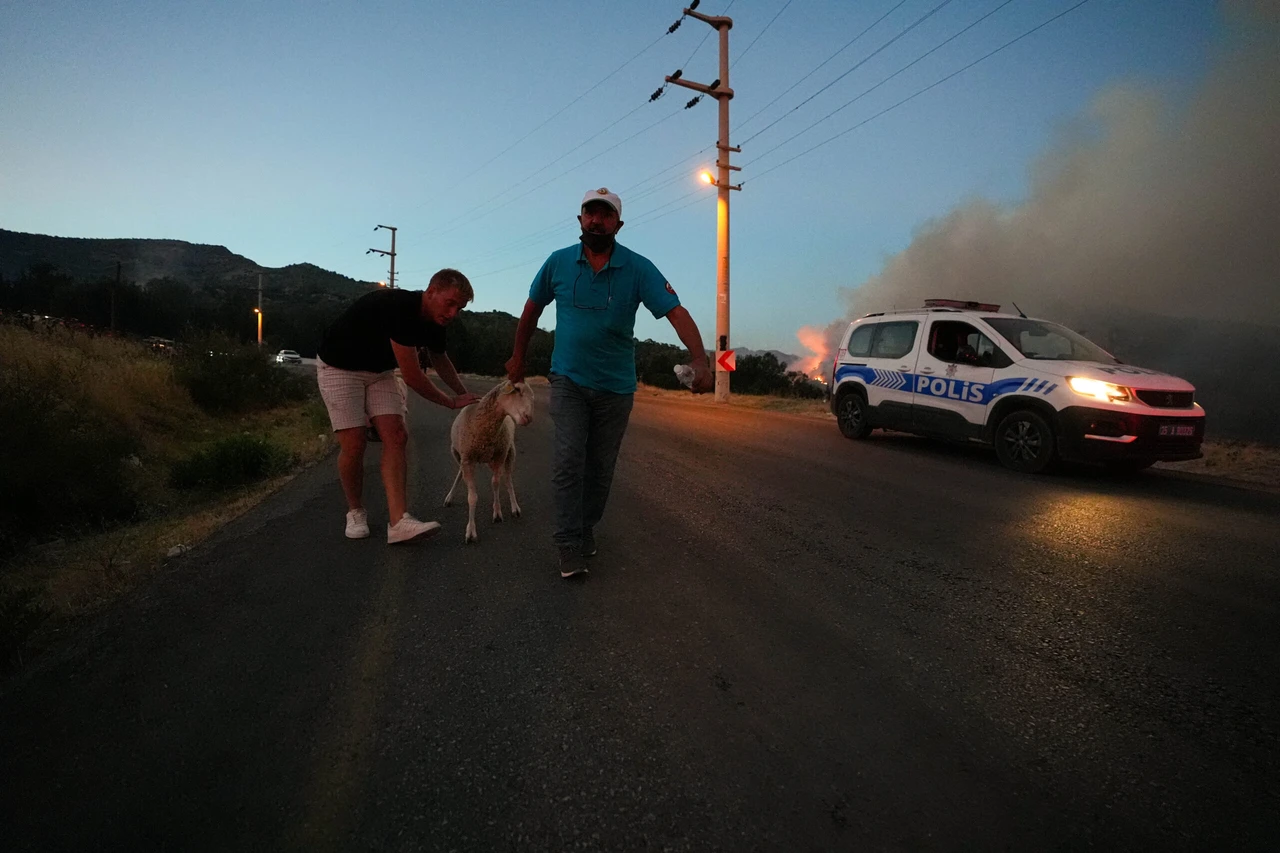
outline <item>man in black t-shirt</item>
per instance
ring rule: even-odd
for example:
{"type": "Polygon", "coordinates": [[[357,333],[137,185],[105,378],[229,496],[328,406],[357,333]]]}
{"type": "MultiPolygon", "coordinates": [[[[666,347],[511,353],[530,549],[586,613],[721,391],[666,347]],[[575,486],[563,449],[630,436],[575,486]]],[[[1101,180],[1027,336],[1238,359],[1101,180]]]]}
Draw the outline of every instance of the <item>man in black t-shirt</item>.
{"type": "Polygon", "coordinates": [[[366,422],[371,421],[382,440],[381,472],[388,504],[388,544],[394,544],[424,539],[440,531],[439,523],[419,521],[406,511],[406,385],[427,400],[454,410],[478,401],[479,397],[467,391],[446,352],[446,326],[475,295],[467,278],[457,270],[445,269],[433,275],[425,292],[397,289],[373,291],[357,300],[326,330],[317,357],[317,379],[340,449],[338,463],[340,479],[348,502],[346,537],[356,539],[371,535],[363,502],[363,457],[366,445],[366,422]],[[418,347],[427,349],[430,362],[442,381],[458,395],[452,397],[438,389],[423,373],[418,357],[418,347]]]}

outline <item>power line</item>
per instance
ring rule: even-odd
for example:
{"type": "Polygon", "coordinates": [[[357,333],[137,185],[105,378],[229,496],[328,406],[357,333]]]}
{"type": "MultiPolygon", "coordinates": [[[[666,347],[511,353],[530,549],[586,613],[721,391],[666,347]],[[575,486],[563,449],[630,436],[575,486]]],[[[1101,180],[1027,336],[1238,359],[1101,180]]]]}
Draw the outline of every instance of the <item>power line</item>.
{"type": "Polygon", "coordinates": [[[497,257],[520,250],[525,249],[551,236],[567,226],[563,217],[558,217],[555,222],[487,251],[469,257],[456,262],[456,266],[461,267],[477,262],[497,257]]]}
{"type": "MultiPolygon", "coordinates": [[[[694,50],[681,68],[687,67],[694,57],[714,32],[714,29],[708,31],[698,43],[694,50]]],[[[735,0],[730,0],[721,13],[722,16],[727,14],[728,10],[733,6],[735,0]]]]}
{"type": "MultiPolygon", "coordinates": [[[[557,217],[553,222],[489,250],[456,262],[460,267],[479,260],[496,257],[528,246],[550,236],[566,226],[564,217],[557,217]]],[[[687,179],[687,174],[679,173],[640,193],[629,195],[630,191],[665,173],[677,168],[707,151],[709,146],[696,153],[619,192],[625,199],[629,205],[658,192],[679,180],[687,179]]],[[[420,269],[402,271],[401,276],[425,270],[420,269]]],[[[640,214],[644,217],[653,210],[640,214]]],[[[632,219],[627,219],[628,225],[632,225],[632,219]]]]}
{"type": "MultiPolygon", "coordinates": [[[[589,138],[579,143],[568,151],[541,167],[537,170],[514,184],[508,186],[500,193],[472,208],[455,218],[463,218],[491,204],[510,192],[514,188],[522,185],[563,159],[584,146],[641,109],[643,104],[629,112],[589,138]]],[[[673,117],[677,113],[671,113],[628,137],[612,147],[601,152],[569,169],[517,196],[510,198],[501,204],[491,207],[488,212],[481,214],[483,216],[502,208],[543,188],[577,169],[590,163],[614,149],[622,146],[631,140],[673,117]]],[[[490,257],[522,245],[531,240],[535,241],[545,232],[559,227],[559,222],[508,243],[502,247],[477,257],[490,257]]],[[[623,192],[627,192],[631,189],[641,186],[659,176],[704,153],[708,148],[703,148],[696,153],[685,158],[673,165],[656,173],[634,185],[623,192]]],[[[606,80],[621,70],[651,48],[666,35],[672,33],[684,19],[683,15],[676,23],[671,26],[665,34],[657,39],[605,78],[606,80]]],[[[419,240],[434,237],[443,236],[463,227],[464,223],[444,227],[443,230],[435,228],[422,235],[419,240]]],[[[543,126],[591,91],[598,87],[598,83],[561,110],[538,126],[535,131],[543,126]]],[[[681,177],[677,175],[674,179],[669,180],[639,195],[644,197],[676,180],[681,177]]],[[[686,61],[685,66],[689,63],[710,34],[709,32],[699,43],[686,61]]],[[[532,131],[505,150],[508,151],[521,141],[531,135],[532,131]]],[[[649,101],[656,99],[666,87],[665,84],[649,101]]],[[[732,6],[735,0],[730,0],[724,9],[725,13],[732,6]]],[[[469,176],[478,172],[479,168],[472,171],[469,176]]],[[[492,162],[498,158],[494,157],[484,165],[492,162]]],[[[786,3],[783,8],[790,4],[791,0],[786,3]]],[[[781,9],[775,19],[781,14],[781,9]]],[[[695,1],[694,6],[698,5],[695,1]]]]}
{"type": "Polygon", "coordinates": [[[757,179],[814,151],[880,117],[961,74],[982,62],[1079,8],[1090,0],[1080,0],[1077,3],[952,73],[924,87],[881,111],[811,147],[757,174],[753,179],[757,179]]]}
{"type": "Polygon", "coordinates": [[[797,133],[754,158],[751,162],[764,158],[830,118],[880,87],[981,23],[1015,0],[1004,0],[1004,1],[970,24],[907,64],[870,87],[797,133]]]}
{"type": "Polygon", "coordinates": [[[671,166],[665,168],[634,184],[618,192],[620,196],[626,195],[658,177],[683,165],[689,161],[698,157],[710,150],[712,146],[705,146],[697,152],[681,159],[671,166]]]}
{"type": "Polygon", "coordinates": [[[746,55],[778,18],[791,4],[794,0],[787,0],[784,4],[774,16],[730,65],[731,68],[746,55]]]}
{"type": "MultiPolygon", "coordinates": [[[[713,196],[708,195],[704,186],[657,207],[644,212],[637,217],[635,223],[628,223],[629,229],[648,224],[713,196]],[[701,196],[664,213],[658,212],[696,195],[701,196]]],[[[467,276],[471,279],[479,279],[543,262],[547,254],[543,253],[536,257],[527,259],[510,265],[467,276]]],[[[557,229],[562,226],[556,225],[557,229]]]]}
{"type": "Polygon", "coordinates": [[[468,276],[469,279],[479,279],[498,274],[545,261],[547,255],[543,255],[505,267],[468,276]]]}
{"type": "MultiPolygon", "coordinates": [[[[667,31],[630,59],[625,62],[604,78],[584,92],[515,142],[453,184],[449,189],[454,188],[506,153],[513,149],[539,129],[543,127],[566,110],[649,50],[666,36],[674,32],[686,17],[682,15],[667,31]]],[[[491,204],[509,193],[515,188],[524,184],[569,155],[585,146],[640,110],[646,104],[641,104],[631,110],[588,138],[515,183],[507,186],[499,193],[459,215],[464,217],[491,204]]],[[[450,233],[459,226],[450,227],[446,225],[433,228],[416,237],[418,241],[450,233]]],[[[656,100],[667,89],[665,84],[651,96],[646,103],[656,100]]],[[[695,49],[695,54],[705,40],[706,36],[695,49]]],[[[726,10],[733,5],[734,0],[729,0],[726,10]]],[[[699,4],[694,0],[693,8],[699,4]]],[[[675,73],[678,75],[683,67],[675,73]]],[[[589,160],[579,165],[585,165],[589,160]]],[[[694,55],[690,54],[690,61],[694,55]]],[[[633,136],[623,142],[629,141],[633,136]]]]}
{"type": "Polygon", "coordinates": [[[675,182],[688,179],[688,172],[679,167],[685,166],[689,161],[702,158],[701,157],[714,146],[707,146],[692,155],[683,159],[673,167],[663,170],[664,173],[673,169],[679,169],[674,175],[644,190],[630,196],[630,200],[635,201],[647,197],[656,193],[675,182]]]}
{"type": "Polygon", "coordinates": [[[911,31],[951,2],[953,0],[944,0],[915,21],[902,31],[846,71],[802,101],[790,110],[741,142],[740,146],[746,144],[771,128],[857,69],[911,31]]]}
{"type": "MultiPolygon", "coordinates": [[[[707,146],[695,153],[655,173],[635,184],[623,189],[618,193],[630,204],[656,193],[673,183],[688,177],[683,171],[641,192],[631,196],[631,192],[658,177],[680,167],[705,153],[712,146],[707,146]]],[[[500,255],[523,247],[539,240],[564,227],[564,217],[558,217],[548,224],[489,250],[458,262],[460,265],[500,255]]],[[[401,274],[409,274],[423,270],[406,270],[401,274]]]]}
{"type": "Polygon", "coordinates": [[[651,209],[636,217],[636,221],[632,223],[632,227],[647,223],[655,218],[654,214],[695,195],[707,196],[707,187],[703,186],[656,207],[651,209]]]}
{"type": "Polygon", "coordinates": [[[667,35],[664,33],[592,86],[579,95],[507,147],[465,175],[445,190],[447,192],[455,188],[512,150],[602,85],[625,68],[657,45],[667,35]]]}
{"type": "Polygon", "coordinates": [[[658,193],[675,183],[682,180],[689,180],[689,175],[685,172],[681,171],[665,180],[641,192],[635,194],[629,197],[628,201],[633,202],[642,200],[658,193]]]}
{"type": "MultiPolygon", "coordinates": [[[[509,193],[516,188],[524,184],[599,137],[646,106],[647,102],[634,108],[602,129],[515,183],[508,185],[502,190],[493,196],[458,215],[454,218],[464,217],[491,204],[509,193]]],[[[418,240],[426,239],[448,233],[455,229],[448,226],[442,227],[438,227],[418,236],[418,240]]]]}
{"type": "Polygon", "coordinates": [[[637,227],[650,224],[653,222],[697,204],[713,197],[709,195],[704,197],[694,199],[673,209],[660,214],[649,219],[644,220],[637,224],[637,227]]]}
{"type": "Polygon", "coordinates": [[[745,120],[734,129],[736,133],[775,103],[822,68],[855,43],[881,22],[904,4],[907,0],[898,0],[900,1],[816,67],[802,77],[763,107],[745,120]]]}
{"type": "Polygon", "coordinates": [[[508,199],[503,203],[491,207],[485,212],[465,222],[457,224],[434,236],[443,236],[511,204],[541,189],[612,151],[683,112],[682,107],[650,124],[618,143],[602,151],[521,194],[508,199]]]}
{"type": "MultiPolygon", "coordinates": [[[[629,204],[654,194],[675,182],[687,178],[685,174],[679,173],[641,192],[631,195],[630,193],[662,175],[679,168],[694,159],[702,155],[712,147],[707,146],[695,153],[673,164],[654,173],[648,177],[618,192],[629,204]]],[[[564,226],[563,217],[558,217],[554,222],[467,260],[469,261],[493,257],[522,247],[554,232],[564,226]]]]}
{"type": "MultiPolygon", "coordinates": [[[[494,250],[458,262],[459,266],[489,257],[497,256],[545,239],[567,226],[562,217],[558,218],[556,222],[494,250]]],[[[653,214],[694,195],[706,193],[706,187],[700,186],[693,191],[680,196],[670,201],[645,211],[626,221],[630,229],[653,219],[653,214]]],[[[478,274],[478,276],[494,274],[522,266],[531,262],[525,261],[515,265],[478,274]]]]}

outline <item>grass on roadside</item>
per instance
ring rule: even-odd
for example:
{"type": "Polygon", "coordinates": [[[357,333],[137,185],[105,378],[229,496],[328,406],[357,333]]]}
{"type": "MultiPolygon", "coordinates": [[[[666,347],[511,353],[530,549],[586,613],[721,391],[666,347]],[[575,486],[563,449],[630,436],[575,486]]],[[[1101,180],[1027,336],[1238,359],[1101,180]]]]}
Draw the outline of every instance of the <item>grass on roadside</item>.
{"type": "MultiPolygon", "coordinates": [[[[238,387],[237,414],[212,414],[196,404],[173,361],[132,342],[55,331],[49,334],[0,325],[0,439],[13,451],[0,458],[0,609],[0,668],[21,658],[25,644],[40,627],[92,609],[128,589],[152,571],[175,546],[189,546],[278,487],[290,474],[326,454],[332,446],[327,418],[312,381],[273,367],[277,375],[256,368],[254,384],[238,387]]],[[[205,384],[240,380],[243,364],[252,358],[267,363],[261,353],[238,354],[236,359],[196,364],[205,384]]]]}
{"type": "Polygon", "coordinates": [[[231,520],[249,510],[293,478],[297,472],[327,456],[333,446],[324,410],[318,400],[284,407],[227,422],[207,421],[198,431],[196,446],[216,446],[222,439],[253,436],[292,450],[293,470],[256,482],[221,490],[182,490],[169,487],[162,476],[149,477],[148,516],[106,530],[74,532],[19,553],[0,577],[0,654],[7,651],[21,665],[24,646],[38,639],[37,630],[95,610],[128,591],[155,572],[168,559],[189,550],[231,520]]]}
{"type": "Polygon", "coordinates": [[[1203,444],[1204,458],[1184,462],[1158,463],[1157,467],[1169,470],[1212,476],[1251,484],[1275,487],[1280,484],[1280,448],[1249,442],[1223,440],[1203,444]]]}
{"type": "MultiPolygon", "coordinates": [[[[736,408],[752,410],[777,412],[834,421],[826,401],[819,399],[810,399],[769,395],[731,394],[729,405],[736,408]]],[[[659,388],[640,383],[636,395],[680,400],[699,405],[715,405],[714,394],[695,395],[684,389],[676,390],[659,388]]]]}

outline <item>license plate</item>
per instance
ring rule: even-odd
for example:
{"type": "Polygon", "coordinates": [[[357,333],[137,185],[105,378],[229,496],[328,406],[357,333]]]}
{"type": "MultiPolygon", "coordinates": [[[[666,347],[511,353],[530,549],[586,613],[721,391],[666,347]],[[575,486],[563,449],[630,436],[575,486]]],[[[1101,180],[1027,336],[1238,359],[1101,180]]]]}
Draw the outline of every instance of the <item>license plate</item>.
{"type": "Polygon", "coordinates": [[[1195,435],[1195,425],[1179,425],[1167,424],[1159,426],[1159,436],[1177,436],[1179,437],[1195,435]]]}

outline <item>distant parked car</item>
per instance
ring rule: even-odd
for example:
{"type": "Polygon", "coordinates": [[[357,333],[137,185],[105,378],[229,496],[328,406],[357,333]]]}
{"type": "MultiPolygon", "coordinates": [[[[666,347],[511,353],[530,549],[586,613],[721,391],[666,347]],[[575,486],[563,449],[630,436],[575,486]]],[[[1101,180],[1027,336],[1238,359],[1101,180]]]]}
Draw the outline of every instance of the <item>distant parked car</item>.
{"type": "Polygon", "coordinates": [[[278,352],[275,357],[276,363],[296,363],[301,364],[302,358],[298,352],[286,349],[278,352]]]}
{"type": "Polygon", "coordinates": [[[151,336],[143,339],[143,344],[149,347],[152,352],[163,355],[174,355],[176,352],[176,345],[175,341],[155,336],[151,336]]]}

